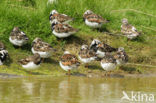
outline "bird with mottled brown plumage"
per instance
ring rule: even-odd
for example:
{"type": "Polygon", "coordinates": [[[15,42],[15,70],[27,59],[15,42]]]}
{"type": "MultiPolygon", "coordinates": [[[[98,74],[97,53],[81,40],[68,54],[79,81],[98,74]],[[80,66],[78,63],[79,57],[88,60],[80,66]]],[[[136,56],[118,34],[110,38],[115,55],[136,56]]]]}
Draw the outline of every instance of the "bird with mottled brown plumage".
{"type": "Polygon", "coordinates": [[[65,14],[61,14],[56,11],[57,10],[52,10],[49,17],[50,23],[51,25],[54,21],[55,20],[60,23],[65,23],[65,24],[69,23],[69,22],[74,20],[74,19],[70,17],[65,14]]]}
{"type": "Polygon", "coordinates": [[[84,20],[86,25],[93,28],[101,28],[103,24],[108,23],[108,20],[105,19],[101,16],[96,14],[92,11],[90,10],[88,10],[84,13],[83,18],[84,20]]]}
{"type": "Polygon", "coordinates": [[[121,31],[123,34],[125,36],[130,40],[134,39],[141,35],[141,33],[137,31],[137,29],[135,27],[128,23],[128,21],[125,17],[124,19],[122,19],[121,31]]]}

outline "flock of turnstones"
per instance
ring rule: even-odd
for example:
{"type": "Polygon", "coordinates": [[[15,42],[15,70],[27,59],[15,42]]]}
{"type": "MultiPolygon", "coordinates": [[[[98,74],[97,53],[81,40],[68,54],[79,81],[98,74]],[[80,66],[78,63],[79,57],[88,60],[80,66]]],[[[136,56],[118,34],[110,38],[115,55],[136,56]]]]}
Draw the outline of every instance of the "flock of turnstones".
{"type": "MultiPolygon", "coordinates": [[[[83,63],[87,65],[84,67],[88,67],[88,63],[95,60],[100,60],[102,68],[107,71],[111,71],[115,69],[117,65],[121,65],[125,64],[128,60],[128,57],[123,47],[115,48],[111,47],[111,46],[96,39],[94,39],[89,46],[87,45],[82,45],[78,54],[78,58],[74,55],[69,52],[70,51],[65,51],[60,60],[59,63],[62,69],[69,72],[73,69],[76,69],[80,64],[79,60],[83,63]]],[[[51,45],[43,41],[42,40],[42,39],[37,37],[33,40],[32,44],[32,48],[31,50],[34,55],[21,60],[19,60],[19,62],[22,66],[24,68],[29,70],[34,69],[35,69],[40,66],[42,59],[51,57],[51,54],[56,51],[51,46],[51,45]]],[[[51,26],[52,32],[56,37],[61,38],[65,38],[79,31],[76,29],[69,25],[68,22],[73,21],[73,18],[70,17],[64,14],[59,14],[56,10],[52,10],[49,17],[50,22],[51,26]]],[[[103,24],[108,22],[107,20],[91,11],[92,10],[88,10],[84,13],[83,17],[85,24],[90,27],[95,29],[96,28],[101,28],[103,24]]],[[[13,45],[21,47],[22,46],[27,43],[29,39],[28,38],[25,33],[18,28],[19,27],[14,27],[10,35],[9,40],[13,45]]],[[[129,24],[127,19],[124,18],[122,21],[121,30],[124,36],[131,40],[139,36],[140,34],[136,29],[135,27],[129,24]]],[[[8,56],[8,52],[5,48],[3,43],[0,43],[0,65],[2,65],[5,60],[6,60],[8,56]]]]}

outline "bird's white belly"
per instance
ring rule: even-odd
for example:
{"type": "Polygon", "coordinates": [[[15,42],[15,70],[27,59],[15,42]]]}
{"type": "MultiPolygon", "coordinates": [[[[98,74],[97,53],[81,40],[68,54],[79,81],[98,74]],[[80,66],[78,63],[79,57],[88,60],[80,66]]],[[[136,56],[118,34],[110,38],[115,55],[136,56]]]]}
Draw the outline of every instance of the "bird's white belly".
{"type": "Polygon", "coordinates": [[[33,54],[38,53],[41,57],[42,58],[49,58],[51,56],[51,52],[50,51],[48,52],[43,52],[35,51],[32,47],[32,50],[33,54]]]}
{"type": "Polygon", "coordinates": [[[3,65],[3,63],[0,59],[0,65],[3,65]]]}
{"type": "Polygon", "coordinates": [[[53,29],[53,33],[56,37],[60,38],[64,38],[68,37],[76,32],[63,33],[58,33],[54,30],[53,29]]]}
{"type": "Polygon", "coordinates": [[[21,66],[24,68],[30,70],[38,68],[40,65],[37,65],[33,62],[29,62],[28,64],[24,65],[21,66]]]}
{"type": "Polygon", "coordinates": [[[86,19],[85,21],[86,25],[87,25],[93,28],[99,28],[103,25],[95,22],[90,22],[86,19]]]}
{"type": "Polygon", "coordinates": [[[95,60],[96,57],[86,58],[82,58],[79,56],[78,56],[80,60],[84,63],[88,63],[94,60],[95,60]]]}
{"type": "Polygon", "coordinates": [[[66,66],[63,65],[61,61],[59,63],[62,69],[66,71],[74,69],[78,68],[77,67],[76,65],[66,66]]]}
{"type": "Polygon", "coordinates": [[[99,50],[97,52],[96,51],[97,57],[102,58],[105,56],[105,52],[99,51],[99,50]]]}
{"type": "Polygon", "coordinates": [[[102,63],[101,61],[101,65],[104,70],[109,71],[114,70],[116,68],[116,64],[112,63],[102,63]]]}
{"type": "Polygon", "coordinates": [[[27,43],[25,40],[18,40],[16,39],[12,40],[10,36],[9,38],[10,42],[14,45],[19,46],[21,46],[27,43]]]}
{"type": "Polygon", "coordinates": [[[135,39],[137,36],[137,34],[133,34],[135,33],[128,35],[127,34],[127,38],[131,39],[135,39]]]}

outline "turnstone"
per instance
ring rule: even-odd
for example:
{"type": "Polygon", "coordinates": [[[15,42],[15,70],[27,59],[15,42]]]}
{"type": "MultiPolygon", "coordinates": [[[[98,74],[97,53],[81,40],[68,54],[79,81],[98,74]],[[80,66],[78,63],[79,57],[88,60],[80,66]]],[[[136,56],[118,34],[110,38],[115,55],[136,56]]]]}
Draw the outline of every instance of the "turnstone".
{"type": "Polygon", "coordinates": [[[10,35],[9,39],[12,44],[16,46],[19,46],[20,47],[28,42],[28,38],[25,33],[18,28],[19,27],[14,27],[14,28],[10,35]]]}
{"type": "Polygon", "coordinates": [[[74,34],[79,31],[77,30],[79,29],[76,29],[67,24],[63,24],[59,23],[56,21],[55,20],[52,24],[52,32],[56,37],[60,38],[64,38],[68,37],[73,34],[74,34]]]}
{"type": "Polygon", "coordinates": [[[42,39],[37,37],[37,38],[34,39],[32,45],[32,49],[31,49],[33,53],[33,54],[38,53],[41,57],[42,58],[49,58],[51,55],[53,51],[54,53],[55,49],[53,49],[51,45],[47,43],[42,41],[42,39]]]}
{"type": "Polygon", "coordinates": [[[52,10],[49,17],[50,23],[51,24],[52,24],[54,20],[55,20],[60,23],[67,23],[73,20],[74,19],[70,17],[65,14],[59,14],[56,10],[52,10]]]}
{"type": "Polygon", "coordinates": [[[90,47],[90,49],[96,52],[97,52],[98,46],[100,43],[101,45],[101,41],[97,40],[99,39],[95,39],[91,42],[90,47]]]}
{"type": "Polygon", "coordinates": [[[81,61],[81,62],[86,63],[86,66],[84,67],[88,67],[88,63],[96,59],[96,55],[94,51],[89,49],[88,45],[82,45],[78,56],[81,61]]]}
{"type": "Polygon", "coordinates": [[[90,10],[88,10],[84,13],[83,18],[84,20],[86,25],[90,26],[88,27],[97,28],[101,28],[103,24],[109,22],[102,17],[96,14],[90,10]]]}
{"type": "Polygon", "coordinates": [[[114,48],[107,44],[103,43],[96,39],[94,39],[91,44],[90,47],[90,49],[94,50],[96,52],[96,56],[100,59],[104,57],[105,57],[106,52],[107,53],[110,53],[118,50],[116,49],[118,48],[114,48]]]}
{"type": "Polygon", "coordinates": [[[105,57],[101,60],[101,65],[103,69],[107,71],[111,71],[115,69],[116,67],[116,60],[111,54],[107,53],[105,57]]]}
{"type": "Polygon", "coordinates": [[[1,49],[0,50],[0,65],[3,65],[3,62],[9,57],[8,52],[7,50],[1,49]]]}
{"type": "Polygon", "coordinates": [[[68,71],[69,76],[70,75],[70,71],[77,68],[80,64],[80,63],[75,55],[73,55],[69,52],[67,51],[66,50],[61,58],[61,60],[59,62],[60,65],[63,70],[68,71]]]}
{"type": "Polygon", "coordinates": [[[128,23],[128,21],[125,17],[123,20],[122,18],[121,32],[130,40],[134,39],[140,35],[141,33],[138,32],[135,27],[128,23]]]}
{"type": "Polygon", "coordinates": [[[39,54],[37,53],[32,56],[27,57],[24,59],[20,59],[22,60],[18,61],[22,66],[24,68],[29,70],[38,68],[39,67],[41,62],[41,58],[39,54]]]}
{"type": "Polygon", "coordinates": [[[118,65],[122,65],[128,62],[128,56],[125,51],[123,47],[119,47],[117,52],[114,57],[115,57],[116,61],[118,65]]]}

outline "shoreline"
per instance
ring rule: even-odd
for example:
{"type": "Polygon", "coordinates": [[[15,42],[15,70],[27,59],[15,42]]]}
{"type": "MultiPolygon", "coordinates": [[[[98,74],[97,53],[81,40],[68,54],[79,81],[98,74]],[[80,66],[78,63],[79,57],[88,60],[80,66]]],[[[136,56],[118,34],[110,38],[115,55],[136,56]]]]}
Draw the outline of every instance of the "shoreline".
{"type": "Polygon", "coordinates": [[[0,73],[0,79],[12,79],[16,78],[31,77],[80,77],[95,78],[145,78],[156,77],[156,73],[138,73],[140,74],[136,73],[131,74],[133,73],[111,73],[111,74],[106,76],[105,73],[107,72],[99,72],[101,73],[97,72],[99,73],[95,72],[85,73],[74,72],[73,74],[72,72],[70,76],[67,75],[67,73],[62,74],[55,76],[57,75],[48,75],[50,74],[46,75],[23,75],[8,73],[0,73]]]}

